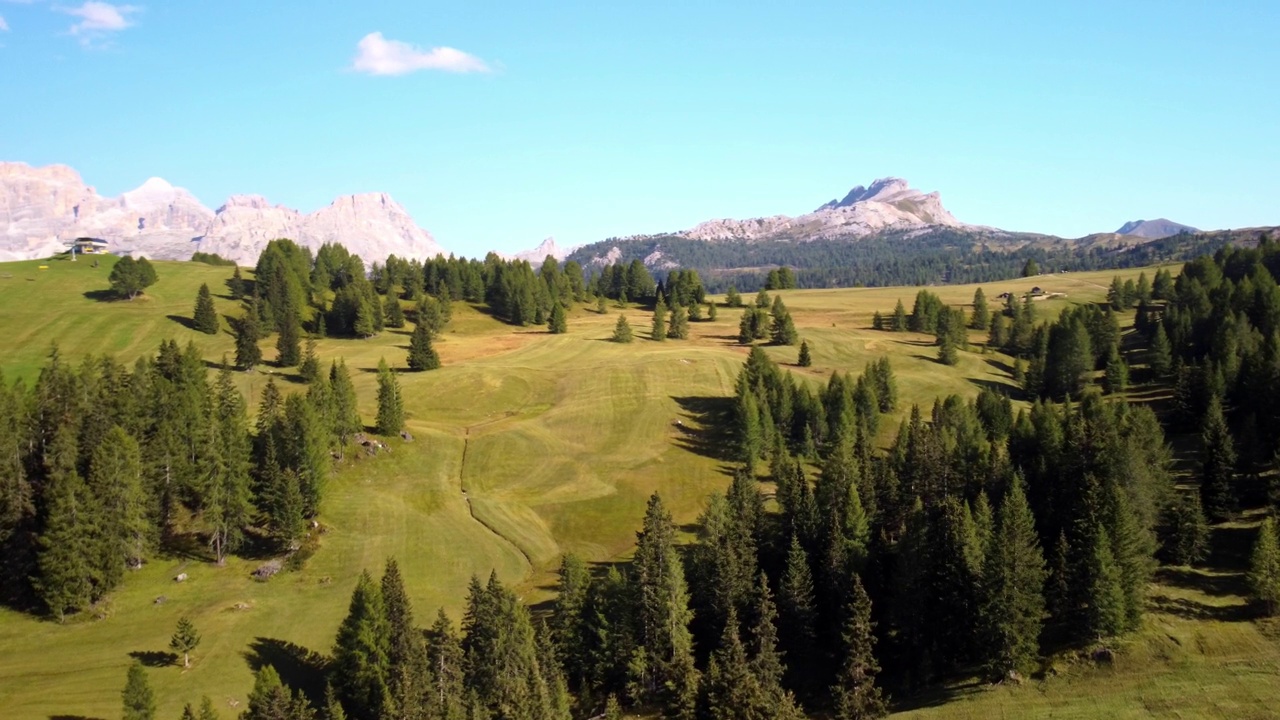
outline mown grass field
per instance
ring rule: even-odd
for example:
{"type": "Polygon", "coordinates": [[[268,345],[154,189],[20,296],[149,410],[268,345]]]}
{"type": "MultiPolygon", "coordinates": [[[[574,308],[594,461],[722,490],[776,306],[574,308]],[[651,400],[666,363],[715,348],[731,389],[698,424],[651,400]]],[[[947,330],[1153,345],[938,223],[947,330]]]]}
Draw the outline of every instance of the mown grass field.
{"type": "MultiPolygon", "coordinates": [[[[350,458],[330,482],[320,519],[328,529],[306,567],[258,584],[248,574],[261,560],[235,559],[222,568],[184,558],[155,558],[114,593],[103,619],[82,618],[63,626],[0,609],[0,716],[8,718],[119,717],[119,692],[131,653],[163,653],[178,616],[191,615],[204,638],[190,670],[171,665],[148,670],[165,717],[178,717],[182,704],[210,694],[227,718],[239,714],[258,662],[297,667],[304,649],[327,654],[358,574],[397,557],[422,625],[443,605],[457,620],[468,578],[495,571],[533,603],[546,598],[559,555],[571,551],[598,562],[628,554],[648,496],[657,489],[681,524],[695,521],[708,495],[728,484],[720,439],[703,427],[708,414],[722,408],[747,350],[734,342],[740,312],[721,307],[718,322],[693,323],[691,340],[658,343],[645,339],[651,314],[638,309],[573,310],[567,335],[509,326],[460,303],[437,345],[445,367],[431,373],[401,374],[412,443],[393,438],[389,455],[350,458]],[[607,342],[619,312],[626,312],[638,339],[628,346],[607,342]],[[177,572],[189,573],[187,583],[172,582],[177,572]]],[[[1010,689],[957,689],[946,702],[907,710],[918,717],[1268,717],[1280,706],[1276,645],[1265,629],[1222,607],[1243,601],[1230,592],[1206,593],[1177,575],[1152,590],[1157,612],[1108,669],[1066,665],[1055,678],[1010,689]]],[[[230,334],[206,336],[187,328],[197,290],[202,281],[223,297],[230,269],[187,263],[157,263],[160,282],[134,302],[100,302],[110,267],[82,261],[0,264],[0,370],[32,383],[53,341],[66,358],[110,352],[127,362],[156,350],[162,340],[193,341],[211,363],[232,351],[230,334]]],[[[791,371],[817,382],[835,370],[860,372],[866,362],[887,354],[897,374],[904,409],[948,393],[975,394],[980,383],[1008,383],[1008,357],[968,352],[954,368],[938,364],[930,337],[870,330],[872,311],[891,312],[898,297],[910,308],[915,288],[783,291],[782,295],[813,351],[814,367],[791,371]]],[[[354,373],[366,421],[374,416],[374,369],[381,357],[403,368],[408,329],[364,341],[322,340],[321,360],[344,356],[354,373]]],[[[1036,304],[1043,317],[1071,304],[1101,300],[1113,273],[1046,276],[983,285],[988,297],[1038,286],[1067,297],[1036,304]]],[[[236,375],[252,404],[273,370],[236,375]]],[[[949,304],[969,303],[974,286],[932,288],[949,304]]],[[[778,362],[794,364],[797,348],[767,348],[778,362]]],[[[289,391],[303,387],[281,372],[276,379],[289,391]]],[[[230,299],[219,297],[219,312],[238,313],[230,299]]]]}

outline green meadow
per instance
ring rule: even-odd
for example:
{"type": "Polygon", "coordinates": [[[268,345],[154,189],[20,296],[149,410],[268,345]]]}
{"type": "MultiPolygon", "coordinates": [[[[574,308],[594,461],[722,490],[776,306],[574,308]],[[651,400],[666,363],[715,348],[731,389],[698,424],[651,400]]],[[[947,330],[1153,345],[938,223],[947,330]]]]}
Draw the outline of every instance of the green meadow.
{"type": "MultiPolygon", "coordinates": [[[[648,341],[649,312],[637,308],[573,309],[567,335],[501,323],[473,307],[455,302],[453,319],[436,343],[444,367],[434,372],[400,374],[412,441],[391,438],[386,454],[349,453],[328,482],[318,549],[302,568],[259,583],[249,575],[264,559],[232,558],[222,568],[193,557],[155,557],[126,580],[95,617],[78,617],[64,624],[0,609],[0,715],[7,718],[118,717],[125,670],[133,658],[162,654],[179,616],[190,615],[204,637],[188,670],[175,665],[148,668],[163,717],[179,717],[182,705],[209,694],[226,718],[239,714],[259,663],[300,666],[329,651],[358,574],[396,557],[423,626],[443,606],[457,622],[469,577],[495,572],[533,604],[549,598],[559,557],[569,551],[595,562],[626,557],[649,495],[658,490],[680,524],[695,522],[708,496],[728,485],[725,446],[709,423],[723,409],[747,350],[735,342],[740,311],[720,307],[718,321],[692,323],[690,340],[648,341]],[[637,337],[631,345],[608,342],[619,312],[626,314],[637,337]]],[[[1057,658],[1045,678],[1017,686],[948,688],[903,711],[907,717],[1275,717],[1280,707],[1280,631],[1243,613],[1236,559],[1228,558],[1219,571],[1163,571],[1151,593],[1152,611],[1142,632],[1122,642],[1109,665],[1057,658]]],[[[161,280],[135,301],[105,300],[110,259],[96,268],[83,259],[0,264],[0,366],[6,379],[34,382],[54,343],[64,358],[111,353],[126,363],[155,352],[162,341],[193,342],[212,367],[233,350],[227,325],[214,337],[189,329],[199,284],[209,283],[221,313],[239,314],[225,287],[232,269],[191,263],[155,263],[161,280]]],[[[837,371],[859,373],[870,359],[890,357],[902,399],[899,414],[946,394],[974,395],[984,383],[1011,384],[1009,357],[973,348],[952,368],[936,362],[931,336],[872,331],[872,312],[891,313],[898,298],[910,309],[916,288],[787,290],[780,293],[813,351],[813,367],[795,368],[797,347],[767,347],[768,355],[814,383],[837,371]]],[[[353,373],[366,422],[375,416],[375,369],[380,358],[404,368],[408,328],[361,341],[324,339],[317,346],[322,363],[343,356],[353,373]]],[[[1000,292],[1022,293],[1035,286],[1064,296],[1035,304],[1044,318],[1072,304],[1102,300],[1114,272],[1042,276],[983,285],[990,304],[1000,292]]],[[[272,376],[287,392],[303,389],[295,374],[267,366],[235,376],[251,405],[272,376]]],[[[954,306],[970,303],[975,286],[945,286],[931,289],[954,306]]],[[[887,442],[899,418],[883,423],[887,442]]],[[[263,343],[265,357],[275,357],[271,338],[263,343]]]]}

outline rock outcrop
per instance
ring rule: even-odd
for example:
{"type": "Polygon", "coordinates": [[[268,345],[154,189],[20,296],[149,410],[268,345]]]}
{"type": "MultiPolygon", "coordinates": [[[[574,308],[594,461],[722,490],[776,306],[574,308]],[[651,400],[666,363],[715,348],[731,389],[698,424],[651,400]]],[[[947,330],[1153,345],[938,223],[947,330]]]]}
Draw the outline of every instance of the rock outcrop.
{"type": "Polygon", "coordinates": [[[831,200],[810,213],[794,217],[781,215],[743,220],[722,219],[704,222],[680,234],[689,238],[707,240],[782,240],[805,241],[843,237],[867,236],[883,230],[921,228],[929,226],[965,226],[941,205],[939,193],[925,193],[910,187],[907,181],[897,178],[885,178],[874,181],[869,187],[856,186],[841,200],[831,200]]]}
{"type": "Polygon", "coordinates": [[[567,247],[562,247],[558,245],[553,237],[547,237],[535,248],[518,252],[511,255],[502,255],[513,259],[524,260],[539,266],[549,254],[557,260],[562,261],[579,246],[567,247]]]}
{"type": "Polygon", "coordinates": [[[369,262],[383,260],[391,254],[408,258],[427,258],[445,252],[389,195],[378,193],[342,196],[327,207],[308,214],[271,203],[257,195],[233,195],[215,213],[202,205],[192,194],[159,178],[150,178],[143,185],[116,198],[103,198],[72,169],[62,165],[34,168],[22,163],[0,163],[0,261],[46,257],[62,251],[77,237],[89,236],[109,240],[112,251],[160,259],[187,259],[197,250],[221,255],[250,266],[270,239],[288,237],[314,250],[326,242],[339,242],[369,262]]]}

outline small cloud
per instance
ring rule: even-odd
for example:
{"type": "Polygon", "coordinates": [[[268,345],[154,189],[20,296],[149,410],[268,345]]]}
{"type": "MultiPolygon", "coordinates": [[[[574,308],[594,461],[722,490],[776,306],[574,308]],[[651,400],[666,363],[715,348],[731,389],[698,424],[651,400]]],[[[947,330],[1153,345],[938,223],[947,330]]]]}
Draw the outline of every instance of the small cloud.
{"type": "Polygon", "coordinates": [[[489,72],[490,68],[483,60],[467,53],[450,47],[438,47],[424,50],[404,42],[385,39],[381,32],[373,32],[362,38],[357,45],[357,52],[352,64],[352,70],[373,75],[400,75],[422,70],[434,70],[458,73],[489,72]]]}
{"type": "Polygon", "coordinates": [[[69,30],[70,34],[81,37],[87,41],[105,34],[126,29],[133,24],[127,16],[141,11],[139,7],[128,5],[113,5],[109,3],[90,0],[78,7],[58,9],[63,13],[81,18],[80,22],[75,23],[69,30]]]}

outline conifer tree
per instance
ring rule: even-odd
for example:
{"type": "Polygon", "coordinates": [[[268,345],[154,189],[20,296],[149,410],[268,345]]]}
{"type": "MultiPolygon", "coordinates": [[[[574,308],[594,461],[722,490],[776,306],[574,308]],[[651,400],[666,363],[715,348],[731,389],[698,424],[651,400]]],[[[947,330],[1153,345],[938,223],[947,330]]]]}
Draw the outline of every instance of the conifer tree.
{"type": "Polygon", "coordinates": [[[624,314],[619,314],[612,337],[611,338],[613,342],[622,343],[631,343],[633,338],[632,330],[624,314]]]}
{"type": "Polygon", "coordinates": [[[1115,559],[1109,534],[1099,524],[1091,534],[1090,543],[1093,547],[1088,557],[1087,620],[1088,632],[1095,638],[1114,636],[1122,632],[1126,625],[1126,601],[1121,573],[1115,559]]]}
{"type": "Polygon", "coordinates": [[[565,308],[560,302],[556,301],[553,304],[548,323],[549,332],[553,334],[563,334],[567,332],[567,316],[565,308]]]}
{"type": "Polygon", "coordinates": [[[1209,516],[1216,519],[1226,519],[1234,513],[1238,504],[1235,489],[1234,470],[1237,460],[1232,437],[1224,417],[1220,398],[1216,395],[1211,398],[1203,420],[1201,437],[1202,441],[1201,459],[1202,463],[1200,491],[1202,506],[1209,516]]]}
{"type": "Polygon", "coordinates": [[[247,700],[247,710],[240,716],[240,720],[313,720],[315,716],[301,692],[296,694],[283,684],[275,668],[269,664],[264,664],[255,674],[254,686],[247,700]]]}
{"type": "Polygon", "coordinates": [[[788,663],[788,683],[790,687],[799,691],[811,689],[813,650],[817,642],[816,629],[817,613],[815,604],[814,587],[808,557],[797,536],[793,533],[779,592],[781,648],[790,659],[788,663]]]}
{"type": "Polygon", "coordinates": [[[707,305],[708,306],[707,319],[708,321],[713,322],[717,321],[718,314],[717,307],[716,303],[712,302],[708,302],[707,305]]]}
{"type": "Polygon", "coordinates": [[[690,720],[693,716],[698,684],[698,673],[694,666],[692,640],[688,627],[691,617],[682,564],[675,547],[675,527],[659,496],[655,493],[649,501],[642,529],[639,533],[633,563],[637,608],[639,656],[632,669],[632,683],[641,702],[656,702],[663,707],[665,716],[679,720],[690,720]]]}
{"type": "Polygon", "coordinates": [[[45,529],[39,538],[37,589],[48,610],[63,622],[67,611],[77,611],[88,605],[93,595],[91,580],[95,555],[93,541],[97,533],[96,522],[99,513],[94,506],[94,499],[75,468],[76,452],[74,433],[68,426],[60,426],[47,453],[49,458],[44,490],[46,509],[45,529]]]}
{"type": "Polygon", "coordinates": [[[1011,671],[1027,675],[1034,669],[1045,608],[1042,590],[1046,581],[1045,565],[1039,544],[1034,520],[1022,489],[1021,477],[1016,475],[1000,507],[995,536],[988,546],[983,577],[984,602],[980,612],[985,626],[981,648],[986,659],[985,668],[991,677],[1003,680],[1011,671]]]}
{"type": "Polygon", "coordinates": [[[687,339],[689,334],[689,320],[687,308],[681,305],[677,305],[672,312],[667,337],[674,339],[687,339]]]}
{"type": "Polygon", "coordinates": [[[878,310],[873,313],[872,324],[872,330],[882,331],[886,329],[886,324],[883,316],[881,312],[878,310]]]}
{"type": "Polygon", "coordinates": [[[1146,601],[1146,589],[1154,568],[1152,559],[1153,543],[1146,530],[1142,527],[1130,501],[1128,492],[1116,482],[1110,482],[1108,490],[1103,500],[1101,516],[1104,526],[1110,529],[1109,536],[1112,546],[1112,554],[1117,567],[1124,601],[1124,618],[1122,629],[1128,631],[1139,628],[1146,601]]]}
{"type": "Polygon", "coordinates": [[[981,287],[975,290],[973,302],[973,307],[971,319],[969,325],[972,329],[981,331],[989,328],[991,314],[983,291],[981,287]]]}
{"type": "Polygon", "coordinates": [[[262,336],[257,309],[254,303],[251,299],[247,305],[246,310],[242,318],[233,322],[233,329],[235,337],[235,356],[236,366],[243,370],[251,370],[262,362],[262,354],[258,343],[262,336]]]}
{"type": "Polygon", "coordinates": [[[296,367],[301,360],[301,325],[295,312],[288,312],[280,325],[277,340],[277,365],[281,367],[296,367]]]}
{"type": "Polygon", "coordinates": [[[898,298],[890,324],[890,329],[895,332],[905,332],[908,328],[908,324],[906,311],[901,299],[898,298]]]}
{"type": "Polygon", "coordinates": [[[351,599],[347,615],[340,625],[335,643],[331,676],[335,691],[353,720],[377,720],[394,713],[394,703],[391,695],[390,674],[391,631],[381,591],[367,571],[360,576],[351,599]]]}
{"type": "Polygon", "coordinates": [[[659,341],[664,341],[667,337],[667,330],[666,319],[667,307],[660,294],[655,306],[650,335],[652,340],[659,341]]]}
{"type": "Polygon", "coordinates": [[[228,287],[234,300],[241,300],[247,294],[244,280],[238,265],[234,270],[232,278],[228,282],[228,287]]]}
{"type": "Polygon", "coordinates": [[[1104,377],[1106,390],[1110,395],[1122,392],[1127,388],[1129,381],[1128,365],[1120,353],[1117,346],[1113,344],[1108,353],[1104,377]]]}
{"type": "Polygon", "coordinates": [[[777,610],[773,600],[767,576],[762,570],[755,591],[755,609],[751,634],[751,656],[750,668],[757,681],[763,696],[766,717],[779,719],[784,718],[802,720],[803,716],[793,695],[785,689],[783,684],[786,667],[784,661],[785,653],[778,648],[777,610]]]}
{"type": "Polygon", "coordinates": [[[138,442],[118,425],[112,427],[93,451],[90,464],[89,488],[102,512],[99,530],[103,543],[101,549],[101,571],[108,579],[106,585],[115,585],[125,567],[140,567],[150,529],[146,495],[143,487],[141,453],[138,442]]]}
{"type": "Polygon", "coordinates": [[[122,720],[154,720],[156,709],[156,701],[142,665],[136,661],[129,666],[126,684],[122,693],[123,707],[122,720]]]}
{"type": "Polygon", "coordinates": [[[596,310],[598,314],[602,315],[607,314],[606,297],[602,294],[597,297],[596,304],[596,310]]]}
{"type": "Polygon", "coordinates": [[[198,715],[198,720],[219,720],[219,716],[210,697],[204,694],[201,699],[200,707],[198,715]]]}
{"type": "Polygon", "coordinates": [[[742,303],[741,297],[735,286],[731,285],[726,292],[726,303],[727,307],[734,308],[741,307],[742,303]]]}
{"type": "Polygon", "coordinates": [[[333,688],[332,683],[326,683],[323,711],[320,720],[346,720],[347,716],[333,688]]]}
{"type": "Polygon", "coordinates": [[[1277,534],[1276,521],[1274,517],[1266,517],[1261,524],[1252,553],[1248,578],[1250,588],[1255,598],[1262,603],[1268,615],[1275,615],[1280,608],[1280,539],[1277,534]]]}
{"type": "Polygon", "coordinates": [[[190,654],[199,644],[201,638],[194,625],[187,616],[183,616],[179,620],[175,631],[171,638],[169,648],[183,656],[183,668],[190,668],[190,654]]]}
{"type": "Polygon", "coordinates": [[[389,291],[384,304],[384,323],[386,327],[393,328],[402,328],[405,323],[405,318],[403,310],[398,297],[394,292],[389,291]]]}
{"type": "Polygon", "coordinates": [[[465,720],[464,652],[460,641],[443,609],[440,609],[435,622],[427,633],[427,655],[429,670],[429,685],[426,702],[427,714],[433,720],[465,720]]]}
{"type": "Polygon", "coordinates": [[[812,359],[809,347],[807,341],[802,341],[799,352],[798,361],[798,365],[801,367],[810,367],[812,364],[812,359]]]}
{"type": "Polygon", "coordinates": [[[440,365],[440,359],[433,346],[431,329],[424,323],[417,323],[411,337],[407,364],[410,370],[419,371],[438,369],[440,365]]]}
{"type": "Polygon", "coordinates": [[[378,391],[377,395],[378,409],[376,421],[376,429],[379,434],[389,436],[398,434],[404,428],[404,417],[403,400],[398,380],[387,365],[385,359],[381,359],[378,368],[378,391]]]}
{"type": "Polygon", "coordinates": [[[299,375],[303,381],[309,384],[314,382],[320,375],[320,366],[318,358],[316,354],[317,342],[314,335],[309,335],[306,341],[302,361],[299,367],[299,375]]]}
{"type": "Polygon", "coordinates": [[[840,720],[859,720],[882,717],[887,713],[887,705],[879,687],[874,683],[880,669],[873,651],[875,640],[871,618],[871,602],[865,591],[860,577],[854,575],[851,595],[846,609],[842,642],[844,649],[844,659],[835,684],[831,690],[834,707],[834,717],[840,720]]]}
{"type": "Polygon", "coordinates": [[[562,558],[559,574],[558,592],[552,617],[552,623],[560,650],[559,657],[569,678],[580,686],[584,686],[589,670],[590,655],[592,650],[587,622],[592,589],[592,578],[584,561],[572,554],[567,554],[562,558]]]}
{"type": "Polygon", "coordinates": [[[768,705],[768,700],[749,664],[739,636],[737,614],[731,607],[720,642],[719,648],[712,653],[704,680],[708,716],[713,720],[763,720],[774,717],[768,705]]]}
{"type": "Polygon", "coordinates": [[[763,288],[757,292],[754,302],[754,307],[762,309],[769,309],[772,301],[767,291],[763,288]]]}
{"type": "Polygon", "coordinates": [[[622,710],[616,695],[610,693],[606,700],[603,716],[603,720],[623,720],[622,710]]]}
{"type": "Polygon", "coordinates": [[[1172,350],[1168,336],[1164,328],[1164,324],[1161,322],[1156,324],[1156,328],[1149,351],[1149,362],[1153,373],[1159,379],[1167,378],[1171,371],[1173,363],[1172,350]]]}
{"type": "Polygon", "coordinates": [[[395,717],[405,720],[421,717],[424,712],[423,702],[427,691],[428,671],[426,649],[423,635],[414,625],[412,609],[397,563],[394,559],[388,559],[380,585],[388,628],[387,661],[388,689],[395,708],[395,717]]]}
{"type": "Polygon", "coordinates": [[[361,431],[363,424],[358,411],[358,397],[343,358],[332,362],[329,373],[330,388],[333,396],[334,431],[337,435],[341,448],[356,433],[361,431]]]}
{"type": "Polygon", "coordinates": [[[195,328],[200,332],[211,335],[217,334],[219,326],[218,318],[211,294],[207,284],[202,284],[199,290],[193,316],[195,328]]]}
{"type": "Polygon", "coordinates": [[[1167,560],[1173,565],[1192,565],[1201,561],[1207,556],[1209,531],[1198,493],[1179,493],[1178,498],[1171,502],[1167,510],[1164,525],[1164,552],[1167,560]]]}

